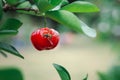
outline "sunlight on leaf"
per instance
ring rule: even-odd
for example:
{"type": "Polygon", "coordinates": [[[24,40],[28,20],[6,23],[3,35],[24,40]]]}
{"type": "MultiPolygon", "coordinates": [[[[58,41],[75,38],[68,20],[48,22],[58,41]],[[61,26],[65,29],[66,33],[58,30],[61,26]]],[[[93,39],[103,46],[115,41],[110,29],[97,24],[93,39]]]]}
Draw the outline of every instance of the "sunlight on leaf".
{"type": "Polygon", "coordinates": [[[17,30],[0,30],[0,35],[15,35],[19,32],[17,30]]]}
{"type": "Polygon", "coordinates": [[[89,27],[78,18],[72,13],[68,11],[62,10],[58,10],[56,11],[50,11],[46,13],[46,16],[60,23],[61,24],[66,25],[64,26],[68,27],[73,30],[77,32],[83,32],[90,37],[96,37],[96,31],[93,29],[89,27]]]}
{"type": "Polygon", "coordinates": [[[95,33],[97,33],[96,30],[91,28],[87,26],[84,22],[80,21],[81,25],[81,28],[84,33],[89,36],[94,38],[94,36],[95,38],[97,34],[95,33]]]}
{"type": "Polygon", "coordinates": [[[99,8],[95,5],[89,2],[81,1],[76,1],[72,3],[65,6],[60,9],[65,10],[72,12],[98,12],[99,10],[99,8]]]}

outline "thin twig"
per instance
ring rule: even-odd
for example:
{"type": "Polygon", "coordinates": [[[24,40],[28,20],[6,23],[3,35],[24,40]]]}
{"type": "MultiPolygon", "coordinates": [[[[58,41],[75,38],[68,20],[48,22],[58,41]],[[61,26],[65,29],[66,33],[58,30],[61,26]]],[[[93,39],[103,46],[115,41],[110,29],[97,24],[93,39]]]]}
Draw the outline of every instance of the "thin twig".
{"type": "Polygon", "coordinates": [[[45,14],[44,17],[44,27],[47,27],[47,20],[45,14]]]}
{"type": "Polygon", "coordinates": [[[3,8],[3,9],[5,12],[8,11],[14,11],[18,10],[27,11],[34,11],[36,13],[39,11],[37,9],[27,8],[17,8],[13,6],[11,6],[7,4],[5,4],[3,8]]]}

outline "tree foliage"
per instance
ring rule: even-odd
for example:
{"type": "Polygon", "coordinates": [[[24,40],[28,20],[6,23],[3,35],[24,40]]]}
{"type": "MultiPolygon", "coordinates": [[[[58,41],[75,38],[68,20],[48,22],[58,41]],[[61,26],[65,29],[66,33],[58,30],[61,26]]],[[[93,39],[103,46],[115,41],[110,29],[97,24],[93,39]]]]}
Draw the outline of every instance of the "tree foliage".
{"type": "MultiPolygon", "coordinates": [[[[89,27],[77,17],[74,13],[78,13],[98,12],[99,10],[96,5],[93,4],[89,2],[81,1],[75,1],[71,3],[68,2],[70,1],[64,0],[32,0],[33,3],[30,2],[32,1],[24,0],[1,0],[0,3],[0,23],[0,35],[11,35],[9,34],[16,35],[18,32],[18,30],[21,26],[23,24],[22,21],[19,20],[14,18],[9,18],[4,21],[3,22],[2,17],[5,13],[10,11],[15,12],[31,15],[38,16],[48,17],[48,18],[52,19],[57,22],[77,32],[83,32],[87,35],[91,37],[95,37],[96,35],[96,31],[93,29],[89,27]],[[36,8],[33,8],[33,6],[36,6],[36,8]],[[70,16],[72,17],[69,17],[70,16]]],[[[2,44],[0,48],[0,52],[4,53],[3,52],[3,50],[4,50],[17,56],[23,58],[23,57],[14,47],[9,45],[9,44],[2,42],[0,42],[2,44]],[[4,45],[9,46],[8,49],[4,45]]]]}

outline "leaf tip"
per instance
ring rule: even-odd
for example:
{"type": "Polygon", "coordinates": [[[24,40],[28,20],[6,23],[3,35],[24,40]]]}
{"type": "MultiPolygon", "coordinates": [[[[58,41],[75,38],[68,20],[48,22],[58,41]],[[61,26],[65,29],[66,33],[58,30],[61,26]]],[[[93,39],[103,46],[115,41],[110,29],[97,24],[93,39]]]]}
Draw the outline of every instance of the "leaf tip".
{"type": "Polygon", "coordinates": [[[96,7],[96,12],[99,12],[100,10],[100,8],[96,7]]]}
{"type": "Polygon", "coordinates": [[[71,80],[70,74],[69,73],[63,66],[53,63],[53,65],[57,71],[59,75],[61,78],[61,80],[71,80]]]}
{"type": "Polygon", "coordinates": [[[87,80],[88,79],[88,75],[87,73],[84,79],[83,77],[83,80],[87,80]]]}
{"type": "Polygon", "coordinates": [[[90,37],[95,38],[97,35],[96,29],[95,31],[93,28],[93,33],[89,34],[90,37]]]}
{"type": "Polygon", "coordinates": [[[53,64],[54,67],[59,66],[58,64],[54,63],[53,64]]]}
{"type": "Polygon", "coordinates": [[[21,54],[20,58],[24,59],[24,58],[21,54]]]}

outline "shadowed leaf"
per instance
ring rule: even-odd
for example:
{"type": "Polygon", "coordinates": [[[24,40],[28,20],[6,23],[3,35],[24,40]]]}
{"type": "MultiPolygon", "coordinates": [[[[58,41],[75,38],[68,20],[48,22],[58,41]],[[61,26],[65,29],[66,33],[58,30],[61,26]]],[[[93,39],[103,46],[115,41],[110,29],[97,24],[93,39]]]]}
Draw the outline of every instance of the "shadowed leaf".
{"type": "Polygon", "coordinates": [[[11,5],[13,5],[17,4],[20,0],[6,0],[7,3],[11,5]]]}
{"type": "Polygon", "coordinates": [[[2,0],[0,0],[0,21],[1,19],[3,14],[2,5],[2,0]]]}
{"type": "Polygon", "coordinates": [[[23,59],[25,58],[11,45],[6,43],[0,42],[0,49],[10,53],[23,59]]]}
{"type": "Polygon", "coordinates": [[[109,80],[108,76],[106,74],[99,72],[97,73],[100,79],[101,80],[109,80]]]}
{"type": "Polygon", "coordinates": [[[1,50],[0,49],[0,53],[5,57],[7,57],[7,54],[5,53],[1,50]]]}
{"type": "Polygon", "coordinates": [[[3,25],[0,26],[0,36],[2,34],[2,35],[7,35],[8,34],[9,35],[9,34],[17,34],[18,30],[22,24],[23,23],[16,19],[11,18],[11,19],[8,19],[3,23],[3,25]],[[8,34],[8,33],[10,33],[8,34]]]}
{"type": "Polygon", "coordinates": [[[20,70],[16,68],[3,68],[5,69],[0,69],[0,80],[24,80],[23,77],[23,76],[20,70]]]}

